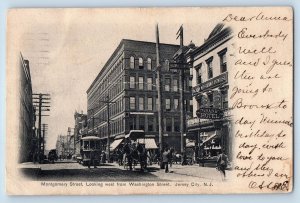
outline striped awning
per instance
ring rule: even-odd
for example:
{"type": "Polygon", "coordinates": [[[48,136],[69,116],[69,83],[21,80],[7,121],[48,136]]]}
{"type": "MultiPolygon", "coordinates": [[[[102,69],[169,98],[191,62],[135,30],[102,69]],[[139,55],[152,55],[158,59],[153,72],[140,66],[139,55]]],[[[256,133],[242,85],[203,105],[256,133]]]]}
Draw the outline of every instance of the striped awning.
{"type": "Polygon", "coordinates": [[[124,139],[116,139],[118,140],[114,140],[111,144],[110,147],[110,151],[114,151],[119,145],[123,140],[124,139]]]}
{"type": "Polygon", "coordinates": [[[155,139],[153,138],[148,138],[142,139],[144,138],[140,138],[136,140],[138,141],[136,142],[143,144],[145,144],[145,148],[148,149],[157,149],[158,147],[156,144],[155,139]]]}

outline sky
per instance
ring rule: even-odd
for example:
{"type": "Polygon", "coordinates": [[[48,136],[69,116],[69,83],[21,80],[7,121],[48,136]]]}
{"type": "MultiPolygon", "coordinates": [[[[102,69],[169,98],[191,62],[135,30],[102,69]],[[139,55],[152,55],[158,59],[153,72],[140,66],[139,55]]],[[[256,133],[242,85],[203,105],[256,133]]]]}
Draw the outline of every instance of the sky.
{"type": "Polygon", "coordinates": [[[18,28],[17,30],[21,41],[20,48],[24,58],[30,60],[30,66],[33,89],[33,93],[47,93],[51,94],[51,109],[49,117],[43,117],[42,122],[48,124],[48,133],[46,137],[46,149],[50,149],[55,148],[57,136],[61,134],[66,135],[69,126],[73,128],[75,124],[74,117],[75,111],[86,113],[87,105],[87,97],[86,92],[89,87],[101,69],[118,45],[122,39],[129,39],[155,42],[155,27],[157,22],[159,26],[160,38],[160,43],[180,44],[176,37],[176,32],[182,24],[184,28],[184,45],[188,45],[191,40],[198,46],[202,44],[216,24],[222,20],[223,15],[217,15],[208,10],[191,9],[188,14],[182,10],[168,9],[159,10],[148,9],[135,9],[133,13],[127,10],[105,9],[91,10],[93,9],[80,10],[76,9],[68,10],[59,9],[29,10],[23,14],[21,18],[15,19],[15,23],[18,28]]]}

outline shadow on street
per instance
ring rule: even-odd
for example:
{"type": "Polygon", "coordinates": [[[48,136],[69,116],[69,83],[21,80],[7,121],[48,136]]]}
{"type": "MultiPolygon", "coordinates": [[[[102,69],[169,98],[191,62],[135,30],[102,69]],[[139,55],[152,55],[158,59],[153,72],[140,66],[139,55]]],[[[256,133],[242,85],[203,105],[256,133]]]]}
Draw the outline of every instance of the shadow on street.
{"type": "Polygon", "coordinates": [[[88,169],[89,168],[75,169],[61,169],[45,170],[29,168],[25,168],[21,169],[23,173],[27,178],[38,181],[164,181],[158,177],[150,172],[154,172],[159,169],[149,167],[148,172],[144,172],[138,169],[133,171],[116,168],[101,168],[101,165],[96,168],[92,168],[88,169]]]}

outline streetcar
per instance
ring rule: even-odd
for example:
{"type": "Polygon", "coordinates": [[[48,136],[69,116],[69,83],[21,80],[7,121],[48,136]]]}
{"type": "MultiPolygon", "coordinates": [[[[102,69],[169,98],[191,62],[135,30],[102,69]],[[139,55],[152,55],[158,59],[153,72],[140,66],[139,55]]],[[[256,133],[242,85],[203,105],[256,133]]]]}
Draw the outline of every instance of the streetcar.
{"type": "Polygon", "coordinates": [[[95,162],[98,166],[100,163],[101,151],[102,151],[100,143],[100,138],[95,136],[88,136],[81,138],[80,145],[80,155],[81,155],[77,160],[79,163],[85,166],[91,164],[91,161],[95,162]]]}

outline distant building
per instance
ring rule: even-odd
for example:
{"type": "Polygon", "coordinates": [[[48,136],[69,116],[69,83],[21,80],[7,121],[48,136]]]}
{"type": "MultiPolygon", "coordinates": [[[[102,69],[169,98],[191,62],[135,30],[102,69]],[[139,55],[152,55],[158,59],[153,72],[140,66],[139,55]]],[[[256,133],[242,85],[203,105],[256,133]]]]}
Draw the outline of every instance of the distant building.
{"type": "Polygon", "coordinates": [[[27,162],[33,160],[33,156],[37,147],[37,140],[35,136],[35,110],[33,105],[32,92],[32,88],[31,77],[30,72],[29,61],[23,58],[22,54],[20,54],[19,66],[20,70],[20,90],[19,88],[20,110],[19,116],[20,121],[19,130],[20,134],[19,141],[19,150],[20,148],[19,154],[20,154],[19,158],[19,162],[27,162]]]}
{"type": "Polygon", "coordinates": [[[193,64],[193,91],[193,118],[188,120],[187,125],[189,133],[193,135],[198,146],[202,147],[203,156],[216,156],[223,148],[228,155],[231,155],[232,150],[231,127],[230,123],[231,119],[230,113],[228,109],[228,90],[229,86],[228,81],[228,71],[230,71],[230,63],[228,63],[228,58],[232,48],[231,44],[232,32],[230,28],[226,27],[222,24],[218,24],[212,31],[202,45],[188,51],[187,56],[189,63],[193,64]],[[220,119],[201,119],[197,117],[197,112],[204,108],[215,109],[219,109],[224,112],[224,117],[220,119]]]}
{"type": "Polygon", "coordinates": [[[76,149],[75,150],[75,154],[80,154],[80,139],[85,136],[86,136],[87,132],[86,134],[85,130],[84,130],[87,124],[87,115],[82,113],[83,112],[79,113],[76,111],[74,114],[75,124],[74,128],[75,144],[76,149]]]}
{"type": "Polygon", "coordinates": [[[58,157],[66,158],[70,153],[70,150],[69,146],[70,144],[69,140],[70,142],[69,136],[65,135],[60,135],[57,137],[56,146],[56,150],[58,157]]]}
{"type": "MultiPolygon", "coordinates": [[[[158,104],[156,84],[156,44],[151,42],[138,41],[123,39],[102,69],[87,91],[87,97],[88,103],[87,107],[88,129],[88,133],[99,136],[102,140],[103,147],[106,146],[108,136],[107,121],[107,104],[102,101],[108,100],[113,103],[109,104],[110,130],[110,137],[111,141],[124,137],[130,130],[137,129],[144,130],[147,138],[153,138],[158,144],[158,123],[157,106],[158,104]]],[[[180,87],[179,78],[179,72],[169,69],[174,54],[179,49],[179,45],[165,44],[160,44],[160,59],[162,67],[162,105],[164,112],[163,127],[164,125],[164,139],[165,143],[180,151],[180,108],[179,91],[180,87]]],[[[192,110],[191,83],[190,76],[187,74],[185,86],[185,104],[188,116],[192,110]]]]}

